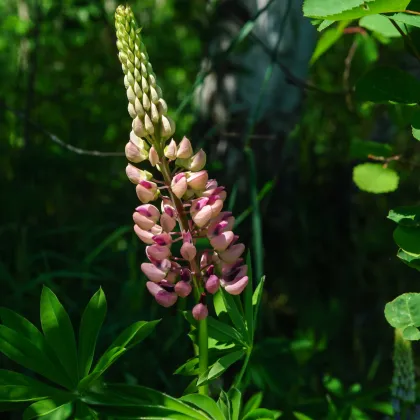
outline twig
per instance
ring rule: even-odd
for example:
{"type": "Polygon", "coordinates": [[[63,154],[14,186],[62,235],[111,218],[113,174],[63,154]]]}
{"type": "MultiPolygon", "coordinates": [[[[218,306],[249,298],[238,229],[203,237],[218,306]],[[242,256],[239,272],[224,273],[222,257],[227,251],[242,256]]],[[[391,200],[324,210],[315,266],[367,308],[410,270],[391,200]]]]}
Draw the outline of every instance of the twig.
{"type": "Polygon", "coordinates": [[[404,32],[400,27],[393,19],[389,18],[390,21],[397,30],[401,35],[403,38],[404,42],[406,45],[411,51],[416,58],[420,61],[420,55],[417,49],[410,36],[405,33],[404,32]]]}
{"type": "Polygon", "coordinates": [[[7,106],[0,101],[3,108],[11,112],[31,126],[48,137],[55,143],[64,148],[70,151],[80,155],[86,155],[98,157],[115,157],[124,156],[125,154],[121,152],[102,152],[95,150],[88,150],[79,148],[72,145],[63,141],[59,137],[42,127],[26,118],[23,112],[15,110],[7,106]]]}
{"type": "Polygon", "coordinates": [[[347,56],[344,62],[345,66],[343,74],[343,85],[346,92],[347,92],[345,96],[346,102],[349,109],[351,111],[353,110],[353,106],[352,99],[349,82],[350,74],[351,67],[354,56],[358,46],[358,39],[356,38],[353,42],[350,48],[347,56]]]}

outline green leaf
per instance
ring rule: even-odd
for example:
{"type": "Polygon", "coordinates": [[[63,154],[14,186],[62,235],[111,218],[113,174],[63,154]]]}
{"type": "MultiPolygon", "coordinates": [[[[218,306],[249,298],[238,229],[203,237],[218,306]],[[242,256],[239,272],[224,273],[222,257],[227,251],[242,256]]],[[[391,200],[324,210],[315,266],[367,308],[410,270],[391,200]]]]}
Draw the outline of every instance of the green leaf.
{"type": "Polygon", "coordinates": [[[247,329],[249,333],[250,337],[250,341],[252,344],[254,337],[254,312],[252,303],[253,285],[252,259],[251,258],[250,252],[248,252],[246,261],[248,268],[248,276],[249,280],[244,292],[245,310],[245,317],[247,329]]]}
{"type": "Polygon", "coordinates": [[[344,29],[345,29],[351,21],[344,21],[339,23],[336,27],[325,30],[319,39],[317,43],[314,51],[310,61],[310,65],[312,65],[324,54],[340,39],[343,34],[344,29]]]}
{"type": "Polygon", "coordinates": [[[78,371],[77,350],[74,332],[69,316],[53,292],[48,288],[44,286],[41,295],[41,324],[46,340],[55,353],[69,377],[72,381],[73,385],[77,385],[79,377],[78,371]]]}
{"type": "Polygon", "coordinates": [[[381,143],[370,141],[366,141],[358,139],[352,139],[350,146],[350,157],[354,159],[366,159],[371,155],[385,157],[389,157],[393,155],[393,151],[392,147],[388,144],[381,143]]]}
{"type": "Polygon", "coordinates": [[[242,417],[246,416],[248,413],[260,407],[263,397],[263,392],[259,392],[255,394],[246,402],[242,413],[242,417]]]}
{"type": "Polygon", "coordinates": [[[412,125],[412,133],[413,137],[417,140],[420,140],[420,110],[416,109],[412,117],[411,123],[412,125]]]}
{"type": "Polygon", "coordinates": [[[399,259],[410,267],[416,269],[420,271],[420,254],[411,254],[401,249],[397,252],[397,256],[399,259]]]}
{"type": "Polygon", "coordinates": [[[230,353],[217,360],[204,374],[200,375],[200,376],[196,385],[200,386],[209,382],[217,378],[223,374],[230,366],[242,358],[245,354],[245,350],[239,350],[230,353]]]}
{"type": "Polygon", "coordinates": [[[252,302],[254,309],[254,324],[257,325],[257,318],[262,296],[265,280],[265,276],[263,276],[257,286],[253,294],[252,301],[252,302]]]}
{"type": "Polygon", "coordinates": [[[365,0],[305,0],[304,2],[303,9],[304,15],[310,17],[319,17],[342,13],[344,11],[352,9],[363,4],[365,0]]]}
{"type": "Polygon", "coordinates": [[[93,370],[89,375],[85,377],[79,382],[78,389],[81,391],[87,388],[95,381],[101,376],[103,375],[105,371],[128,350],[123,347],[113,347],[105,352],[103,356],[102,356],[93,370]]]}
{"type": "Polygon", "coordinates": [[[220,318],[223,314],[227,314],[227,310],[223,297],[223,293],[221,288],[220,287],[218,291],[213,297],[213,302],[216,314],[220,318]]]}
{"type": "Polygon", "coordinates": [[[378,194],[391,192],[397,189],[399,182],[399,177],[396,171],[387,167],[383,167],[383,165],[374,163],[365,163],[356,166],[353,170],[353,180],[359,189],[366,192],[378,194]]]}
{"type": "Polygon", "coordinates": [[[420,206],[403,206],[392,210],[391,209],[387,217],[387,218],[403,226],[412,227],[420,227],[420,206]]]}
{"type": "Polygon", "coordinates": [[[222,412],[226,420],[231,420],[231,405],[230,400],[227,394],[222,390],[221,389],[220,394],[217,403],[217,404],[219,408],[222,412]]]}
{"type": "Polygon", "coordinates": [[[420,338],[420,334],[415,331],[420,325],[420,293],[405,293],[385,305],[385,316],[388,322],[392,327],[401,329],[403,330],[403,336],[407,339],[416,339],[420,338]],[[405,335],[404,331],[408,328],[409,328],[405,335]],[[408,338],[413,337],[415,338],[408,338]]]}
{"type": "Polygon", "coordinates": [[[373,32],[375,32],[387,38],[401,37],[400,31],[398,31],[387,17],[378,14],[376,15],[371,15],[363,17],[359,22],[359,26],[363,27],[373,32]]]}
{"type": "Polygon", "coordinates": [[[334,24],[334,21],[328,20],[323,20],[319,25],[317,29],[318,32],[320,32],[327,28],[333,24],[334,24]]]}
{"type": "Polygon", "coordinates": [[[244,342],[249,342],[249,335],[242,315],[238,308],[233,296],[223,290],[222,291],[222,296],[229,316],[232,322],[235,327],[239,332],[243,338],[244,342]]]}
{"type": "Polygon", "coordinates": [[[306,415],[302,413],[298,412],[293,412],[294,415],[297,420],[314,420],[310,417],[309,417],[306,415]]]}
{"type": "Polygon", "coordinates": [[[356,95],[359,100],[377,103],[386,103],[393,102],[405,104],[412,104],[420,102],[420,81],[408,73],[399,69],[391,67],[377,67],[368,72],[357,81],[356,86],[356,95]]]}
{"type": "Polygon", "coordinates": [[[229,396],[231,401],[231,410],[232,408],[231,416],[232,420],[239,420],[240,413],[241,409],[241,405],[242,395],[240,391],[236,388],[231,388],[228,393],[229,396]]]}
{"type": "MultiPolygon", "coordinates": [[[[209,420],[208,417],[192,407],[181,401],[161,392],[142,386],[119,384],[107,384],[102,392],[91,392],[81,399],[90,405],[121,407],[127,407],[128,411],[137,410],[144,409],[148,411],[154,407],[161,408],[168,410],[172,413],[178,413],[183,415],[183,417],[164,417],[168,419],[177,418],[203,420],[209,420]]],[[[152,409],[149,413],[153,413],[152,409]]],[[[143,414],[140,410],[142,416],[143,414]]]]}
{"type": "Polygon", "coordinates": [[[61,391],[21,374],[15,372],[4,370],[0,370],[0,402],[14,402],[12,403],[35,401],[47,398],[55,395],[61,393],[61,391]]]}
{"type": "Polygon", "coordinates": [[[179,367],[178,367],[174,373],[175,374],[177,374],[187,376],[198,375],[199,371],[198,369],[199,367],[199,359],[197,356],[190,359],[179,367]]]}
{"type": "Polygon", "coordinates": [[[200,409],[208,415],[213,420],[225,420],[223,413],[220,410],[216,403],[213,399],[206,395],[196,394],[186,395],[181,397],[181,400],[186,402],[200,409]]]}
{"type": "Polygon", "coordinates": [[[241,344],[246,344],[246,342],[240,333],[235,329],[229,325],[226,324],[211,317],[208,317],[208,332],[210,337],[216,339],[217,341],[229,343],[233,342],[241,344]]]}
{"type": "Polygon", "coordinates": [[[420,331],[415,327],[411,326],[406,328],[403,330],[403,338],[407,340],[419,340],[420,338],[420,331]]]}
{"type": "Polygon", "coordinates": [[[398,225],[393,234],[394,239],[398,246],[408,253],[415,254],[420,254],[420,228],[416,227],[410,227],[398,225]]]}
{"type": "Polygon", "coordinates": [[[72,383],[56,356],[54,352],[48,344],[40,331],[28,320],[12,310],[5,308],[0,308],[0,317],[4,325],[18,333],[27,339],[40,350],[40,352],[45,354],[46,356],[55,367],[54,377],[58,379],[60,384],[61,384],[68,388],[72,386],[72,383]]]}
{"type": "Polygon", "coordinates": [[[75,420],[98,420],[98,416],[97,415],[89,406],[84,403],[80,401],[76,401],[76,403],[75,420]]]}
{"type": "Polygon", "coordinates": [[[24,411],[23,416],[23,420],[29,420],[37,418],[44,418],[50,420],[64,420],[68,419],[71,415],[73,410],[72,406],[72,402],[69,400],[64,400],[61,398],[57,398],[53,399],[48,399],[36,402],[31,405],[24,411]]]}
{"type": "Polygon", "coordinates": [[[274,420],[278,419],[281,415],[281,412],[262,408],[257,408],[257,409],[250,411],[247,415],[242,418],[242,420],[274,420]]]}
{"type": "Polygon", "coordinates": [[[410,0],[354,0],[305,0],[304,7],[304,15],[313,18],[319,18],[331,20],[351,20],[358,19],[364,16],[397,11],[405,10],[410,1],[410,0]]]}
{"type": "Polygon", "coordinates": [[[390,16],[390,18],[403,25],[399,25],[401,26],[405,25],[403,24],[410,25],[416,27],[420,27],[420,16],[418,15],[409,14],[405,13],[400,13],[390,16]]]}
{"type": "Polygon", "coordinates": [[[26,368],[31,370],[61,385],[66,387],[67,385],[57,373],[56,369],[52,362],[48,359],[47,355],[39,350],[32,342],[18,333],[3,325],[0,325],[0,352],[15,362],[26,368]]]}
{"type": "Polygon", "coordinates": [[[99,291],[94,294],[87,306],[83,314],[81,321],[79,333],[79,340],[78,357],[80,374],[82,378],[88,375],[92,364],[98,335],[106,315],[107,305],[105,295],[101,288],[99,291]]]}

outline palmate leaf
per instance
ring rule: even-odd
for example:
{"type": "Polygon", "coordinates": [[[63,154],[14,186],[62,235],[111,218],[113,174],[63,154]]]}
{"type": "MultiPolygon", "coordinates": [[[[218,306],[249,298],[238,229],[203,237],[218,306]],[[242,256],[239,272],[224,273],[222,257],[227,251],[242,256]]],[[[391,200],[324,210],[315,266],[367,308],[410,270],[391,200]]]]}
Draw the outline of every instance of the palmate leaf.
{"type": "Polygon", "coordinates": [[[213,420],[225,420],[225,417],[216,403],[213,399],[206,395],[196,394],[185,395],[185,396],[181,397],[181,400],[186,402],[198,408],[207,414],[213,420]]]}
{"type": "Polygon", "coordinates": [[[65,395],[65,393],[50,386],[44,384],[34,379],[12,371],[4,370],[0,370],[0,403],[6,403],[4,402],[12,403],[31,402],[44,399],[55,396],[65,395]]]}
{"type": "Polygon", "coordinates": [[[120,357],[128,350],[145,339],[148,335],[152,333],[154,329],[161,320],[149,321],[151,322],[141,321],[137,322],[125,329],[109,347],[104,353],[98,361],[95,367],[92,371],[91,374],[81,380],[78,387],[79,390],[85,389],[91,385],[96,380],[120,357]]]}
{"type": "Polygon", "coordinates": [[[46,340],[53,350],[63,366],[66,372],[72,381],[73,385],[76,386],[79,378],[78,370],[77,349],[74,331],[69,316],[54,293],[48,288],[44,286],[41,295],[41,324],[46,340]]]}
{"type": "Polygon", "coordinates": [[[0,352],[15,362],[26,368],[31,370],[60,385],[67,386],[67,384],[63,382],[54,365],[44,352],[42,352],[29,340],[13,330],[3,325],[0,325],[0,352]]]}
{"type": "Polygon", "coordinates": [[[232,420],[239,420],[240,416],[241,408],[242,395],[240,391],[236,388],[235,389],[234,387],[229,390],[228,395],[231,401],[231,407],[232,411],[231,412],[231,416],[232,420]]]}
{"type": "Polygon", "coordinates": [[[199,386],[206,384],[211,381],[219,377],[233,364],[242,358],[245,354],[245,349],[240,349],[242,350],[234,351],[222,357],[216,361],[213,365],[208,368],[208,370],[199,377],[197,384],[199,386]]]}
{"type": "Polygon", "coordinates": [[[72,400],[60,398],[53,398],[36,402],[31,405],[24,411],[23,416],[23,420],[29,420],[33,419],[38,418],[45,420],[65,420],[69,419],[72,414],[73,410],[73,405],[71,401],[72,400]]]}
{"type": "Polygon", "coordinates": [[[250,412],[260,407],[262,400],[263,396],[262,391],[258,393],[254,394],[246,403],[243,409],[242,414],[243,417],[247,415],[250,412]]]}
{"type": "Polygon", "coordinates": [[[118,418],[141,416],[145,418],[185,419],[196,420],[209,420],[209,418],[204,414],[183,402],[158,391],[146,387],[121,384],[107,384],[103,390],[88,392],[82,398],[83,401],[96,409],[109,415],[114,415],[119,414],[118,418]]]}
{"type": "Polygon", "coordinates": [[[85,377],[89,373],[93,359],[98,335],[106,315],[107,305],[105,295],[101,288],[91,299],[88,304],[83,314],[80,325],[79,336],[78,356],[80,373],[81,377],[85,377]]]}
{"type": "Polygon", "coordinates": [[[68,388],[72,388],[72,383],[58,359],[53,351],[46,341],[45,338],[35,325],[17,313],[7,308],[0,308],[0,315],[3,325],[13,330],[22,336],[26,338],[42,352],[45,354],[55,367],[54,377],[58,379],[56,382],[68,388]]]}

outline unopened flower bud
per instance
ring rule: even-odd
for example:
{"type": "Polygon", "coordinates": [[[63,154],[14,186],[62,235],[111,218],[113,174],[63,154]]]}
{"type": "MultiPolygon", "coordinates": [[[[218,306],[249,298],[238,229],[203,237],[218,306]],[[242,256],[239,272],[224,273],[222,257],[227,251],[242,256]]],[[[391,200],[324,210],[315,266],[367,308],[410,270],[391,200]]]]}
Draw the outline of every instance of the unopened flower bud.
{"type": "Polygon", "coordinates": [[[132,127],[135,134],[136,135],[139,137],[144,137],[148,134],[145,128],[143,121],[137,116],[133,121],[133,123],[132,127]]]}
{"type": "Polygon", "coordinates": [[[177,157],[177,158],[186,159],[191,157],[193,152],[191,144],[187,137],[184,136],[182,140],[178,146],[177,157]]]}
{"type": "Polygon", "coordinates": [[[135,184],[139,184],[142,180],[149,180],[152,178],[152,174],[150,172],[138,169],[138,168],[130,164],[128,164],[126,168],[126,172],[127,176],[131,182],[135,184]]]}
{"type": "Polygon", "coordinates": [[[206,291],[212,294],[215,294],[218,290],[220,286],[220,282],[219,278],[215,275],[211,275],[207,280],[205,284],[206,291]]]}
{"type": "Polygon", "coordinates": [[[187,190],[187,180],[185,174],[186,173],[180,173],[176,175],[175,175],[171,182],[171,189],[174,194],[179,198],[180,198],[184,195],[187,190]]]}
{"type": "Polygon", "coordinates": [[[200,170],[203,169],[206,163],[206,154],[203,149],[200,149],[191,159],[188,169],[195,172],[200,170]]]}
{"type": "Polygon", "coordinates": [[[132,119],[136,118],[137,114],[136,109],[135,111],[135,106],[131,103],[129,101],[128,108],[128,112],[132,119]]]}
{"type": "Polygon", "coordinates": [[[171,293],[164,290],[162,290],[157,293],[155,297],[156,302],[162,306],[166,308],[173,306],[176,302],[179,296],[175,293],[171,293]]]}
{"type": "Polygon", "coordinates": [[[144,125],[146,130],[149,135],[154,134],[154,126],[148,114],[146,113],[144,117],[144,125]]]}
{"type": "Polygon", "coordinates": [[[176,143],[173,138],[165,148],[164,151],[165,158],[166,157],[170,160],[174,160],[176,159],[177,149],[176,143]]]}
{"type": "Polygon", "coordinates": [[[172,119],[162,114],[161,119],[161,136],[166,139],[167,138],[171,137],[175,132],[176,128],[175,123],[172,119]]]}
{"type": "Polygon", "coordinates": [[[186,173],[188,186],[194,190],[203,190],[205,187],[208,181],[208,175],[207,171],[203,170],[202,171],[196,172],[188,172],[186,173]]]}
{"type": "Polygon", "coordinates": [[[185,242],[181,247],[180,252],[183,258],[189,261],[193,260],[195,257],[197,252],[196,248],[193,244],[189,242],[185,242]]]}
{"type": "Polygon", "coordinates": [[[146,155],[146,160],[148,155],[147,151],[136,146],[133,142],[130,141],[126,144],[125,149],[125,154],[127,158],[130,162],[137,163],[144,161],[146,155]]]}
{"type": "Polygon", "coordinates": [[[161,116],[165,116],[167,114],[168,108],[166,103],[164,99],[160,98],[158,101],[157,106],[159,113],[161,116]]]}
{"type": "Polygon", "coordinates": [[[144,203],[147,203],[156,199],[158,195],[158,191],[157,186],[154,182],[148,181],[141,181],[136,187],[136,192],[139,199],[141,201],[144,203]]]}
{"type": "Polygon", "coordinates": [[[195,305],[193,309],[192,310],[192,314],[194,318],[198,321],[200,321],[206,319],[208,315],[208,311],[207,306],[202,303],[198,303],[200,304],[195,305]]]}
{"type": "Polygon", "coordinates": [[[175,284],[175,293],[179,296],[183,298],[187,297],[191,292],[192,291],[192,287],[190,283],[185,281],[180,280],[180,281],[175,284]]]}
{"type": "Polygon", "coordinates": [[[152,146],[149,151],[149,160],[152,166],[157,166],[155,165],[159,162],[159,158],[158,154],[153,146],[152,146]]]}

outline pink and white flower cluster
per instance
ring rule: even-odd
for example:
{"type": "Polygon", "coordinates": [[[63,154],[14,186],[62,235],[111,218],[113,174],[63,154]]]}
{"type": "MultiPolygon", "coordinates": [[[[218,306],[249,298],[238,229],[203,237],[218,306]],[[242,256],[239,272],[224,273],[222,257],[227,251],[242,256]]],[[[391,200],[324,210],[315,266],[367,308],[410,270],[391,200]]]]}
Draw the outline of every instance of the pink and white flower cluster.
{"type": "MultiPolygon", "coordinates": [[[[238,241],[239,237],[233,233],[234,218],[230,212],[222,210],[227,195],[224,187],[219,185],[215,180],[209,180],[207,171],[203,169],[206,158],[205,153],[201,150],[194,155],[189,141],[185,136],[178,146],[173,140],[167,145],[161,158],[152,146],[149,151],[149,161],[161,171],[162,159],[166,159],[166,164],[175,163],[176,170],[172,173],[170,182],[166,179],[161,188],[157,186],[159,181],[154,180],[149,172],[140,170],[129,163],[126,171],[129,178],[136,186],[137,196],[143,204],[137,207],[133,215],[135,233],[147,245],[146,254],[149,261],[142,264],[141,269],[149,280],[146,284],[149,291],[160,305],[167,307],[174,305],[179,298],[185,298],[190,295],[194,287],[199,287],[197,293],[200,297],[192,312],[196,320],[204,319],[208,314],[205,298],[207,293],[215,294],[221,286],[230,294],[239,295],[248,284],[247,267],[241,257],[246,247],[238,241]],[[196,247],[196,241],[201,238],[207,238],[209,247],[199,252],[196,247]],[[160,209],[152,203],[161,198],[160,209]],[[175,248],[180,250],[178,256],[173,253],[175,248]]],[[[136,152],[131,139],[126,148],[128,159],[134,162],[142,151],[136,152]]]]}

